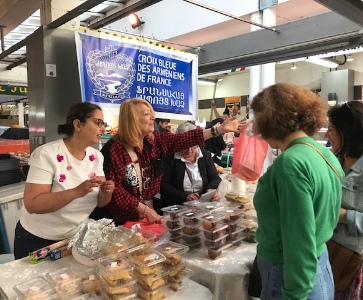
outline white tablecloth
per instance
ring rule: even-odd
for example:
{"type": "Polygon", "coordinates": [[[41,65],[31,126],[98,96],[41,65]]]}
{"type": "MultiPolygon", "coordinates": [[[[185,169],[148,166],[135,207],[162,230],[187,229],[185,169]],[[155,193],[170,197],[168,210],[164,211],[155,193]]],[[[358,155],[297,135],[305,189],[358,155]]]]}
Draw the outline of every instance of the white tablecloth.
{"type": "Polygon", "coordinates": [[[206,249],[192,250],[185,254],[188,263],[188,267],[195,272],[191,279],[208,288],[213,294],[213,299],[216,300],[243,300],[252,299],[248,294],[248,279],[250,271],[252,268],[253,261],[256,254],[256,244],[254,244],[243,242],[239,247],[232,247],[224,250],[223,255],[215,260],[209,258],[206,249]]]}
{"type": "MultiPolygon", "coordinates": [[[[69,266],[73,266],[77,265],[77,269],[86,271],[91,269],[82,265],[75,261],[71,255],[66,257],[56,261],[47,260],[37,264],[30,264],[27,259],[16,260],[5,264],[0,264],[0,299],[8,299],[12,300],[17,299],[15,291],[12,289],[14,285],[33,278],[44,275],[49,272],[52,271],[69,266]]],[[[184,288],[183,288],[176,292],[171,293],[167,298],[169,300],[190,300],[194,299],[203,300],[212,300],[213,296],[211,292],[205,287],[189,279],[184,279],[184,288]]],[[[136,299],[141,299],[137,297],[136,299]]]]}

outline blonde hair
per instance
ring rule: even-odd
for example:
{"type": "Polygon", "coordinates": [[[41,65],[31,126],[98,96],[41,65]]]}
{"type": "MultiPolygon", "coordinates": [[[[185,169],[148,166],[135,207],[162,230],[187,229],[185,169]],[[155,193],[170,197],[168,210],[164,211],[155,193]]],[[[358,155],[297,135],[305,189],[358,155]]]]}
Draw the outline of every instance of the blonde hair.
{"type": "MultiPolygon", "coordinates": [[[[118,130],[113,138],[118,141],[122,144],[126,146],[136,147],[144,136],[142,134],[140,123],[138,120],[139,119],[139,115],[136,107],[142,104],[146,105],[154,116],[154,111],[151,105],[146,101],[140,98],[132,98],[124,101],[120,106],[119,113],[118,130]]],[[[149,136],[153,139],[153,133],[149,136]]]]}

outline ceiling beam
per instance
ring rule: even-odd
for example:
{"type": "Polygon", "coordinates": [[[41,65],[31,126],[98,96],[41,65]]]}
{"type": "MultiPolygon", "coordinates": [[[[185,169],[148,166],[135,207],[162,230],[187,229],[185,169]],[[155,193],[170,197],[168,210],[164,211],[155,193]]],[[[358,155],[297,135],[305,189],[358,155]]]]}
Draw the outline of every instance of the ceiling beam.
{"type": "Polygon", "coordinates": [[[0,53],[0,60],[4,59],[6,57],[12,53],[16,51],[24,46],[26,46],[26,40],[27,38],[23,39],[25,40],[22,40],[16,44],[12,46],[8,49],[0,53]]]}
{"type": "Polygon", "coordinates": [[[6,67],[7,70],[10,70],[26,62],[27,61],[27,57],[24,57],[19,60],[14,62],[6,67]]]}
{"type": "Polygon", "coordinates": [[[359,0],[313,0],[346,18],[362,26],[363,26],[363,1],[359,0]]]}
{"type": "Polygon", "coordinates": [[[112,10],[108,13],[107,12],[105,17],[101,19],[96,19],[89,22],[88,23],[88,28],[93,29],[98,29],[107,25],[115,21],[125,17],[129,15],[130,13],[134,13],[155,4],[163,0],[128,0],[125,5],[112,10]]]}
{"type": "MultiPolygon", "coordinates": [[[[257,65],[324,53],[336,50],[340,50],[363,45],[361,37],[362,33],[361,26],[333,12],[323,14],[282,25],[275,27],[281,32],[277,34],[268,30],[260,30],[207,44],[201,46],[202,50],[198,56],[198,71],[199,75],[238,67],[245,67],[257,65]]],[[[195,53],[195,50],[189,49],[188,52],[195,53]]]]}
{"type": "Polygon", "coordinates": [[[72,20],[82,14],[86,12],[95,7],[105,1],[103,0],[89,0],[71,10],[57,19],[48,24],[48,28],[57,28],[66,23],[72,20]]]}

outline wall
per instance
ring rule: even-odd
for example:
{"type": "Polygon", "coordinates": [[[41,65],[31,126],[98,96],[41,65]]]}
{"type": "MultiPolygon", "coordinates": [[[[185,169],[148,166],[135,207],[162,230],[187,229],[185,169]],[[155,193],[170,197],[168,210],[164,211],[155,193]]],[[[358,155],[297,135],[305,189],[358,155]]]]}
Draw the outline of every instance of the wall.
{"type": "Polygon", "coordinates": [[[20,85],[26,85],[27,81],[27,68],[24,66],[20,66],[16,67],[11,70],[7,70],[6,68],[8,64],[4,64],[0,63],[0,82],[4,83],[4,84],[8,83],[17,85],[15,84],[23,83],[20,85]]]}

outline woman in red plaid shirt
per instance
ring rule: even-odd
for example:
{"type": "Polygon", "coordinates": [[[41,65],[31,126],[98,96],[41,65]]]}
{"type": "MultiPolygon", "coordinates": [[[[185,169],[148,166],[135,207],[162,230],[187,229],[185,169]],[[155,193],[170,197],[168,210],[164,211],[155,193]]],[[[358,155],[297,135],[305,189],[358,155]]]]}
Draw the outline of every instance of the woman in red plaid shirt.
{"type": "Polygon", "coordinates": [[[107,212],[101,215],[93,213],[91,217],[97,218],[106,216],[112,218],[118,226],[128,221],[134,221],[145,218],[150,223],[161,223],[161,217],[148,204],[150,199],[159,192],[162,175],[161,162],[162,155],[168,155],[192,146],[197,145],[203,149],[205,140],[230,131],[238,132],[246,128],[246,120],[239,121],[234,118],[229,119],[219,126],[206,129],[199,128],[187,132],[172,134],[160,132],[154,132],[154,110],[148,102],[142,99],[136,98],[124,101],[120,107],[118,130],[116,134],[106,143],[101,151],[104,156],[104,169],[107,179],[116,183],[111,202],[106,207],[107,212]]]}

